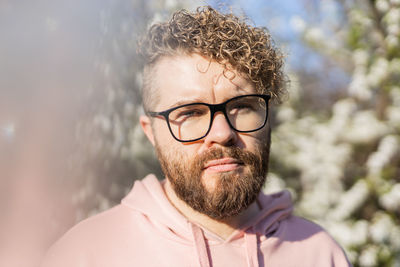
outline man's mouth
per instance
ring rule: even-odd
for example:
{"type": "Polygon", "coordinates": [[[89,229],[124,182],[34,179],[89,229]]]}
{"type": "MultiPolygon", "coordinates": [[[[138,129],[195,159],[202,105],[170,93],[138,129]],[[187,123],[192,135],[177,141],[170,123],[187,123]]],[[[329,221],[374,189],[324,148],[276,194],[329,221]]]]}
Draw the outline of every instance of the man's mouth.
{"type": "Polygon", "coordinates": [[[231,158],[220,158],[222,159],[217,159],[208,161],[205,165],[203,169],[204,171],[211,172],[226,172],[233,171],[243,166],[243,162],[237,159],[231,158]]]}

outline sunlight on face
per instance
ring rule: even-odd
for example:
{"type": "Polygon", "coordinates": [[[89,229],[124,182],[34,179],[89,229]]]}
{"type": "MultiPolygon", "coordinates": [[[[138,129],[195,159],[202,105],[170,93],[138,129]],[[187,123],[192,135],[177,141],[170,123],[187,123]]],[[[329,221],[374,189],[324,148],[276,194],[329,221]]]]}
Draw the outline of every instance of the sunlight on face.
{"type": "MultiPolygon", "coordinates": [[[[268,126],[252,133],[239,133],[232,129],[222,112],[217,112],[214,116],[213,123],[208,134],[203,138],[197,141],[186,143],[181,143],[174,139],[169,130],[165,119],[155,118],[153,122],[153,128],[156,148],[164,173],[170,181],[177,195],[193,208],[214,218],[221,218],[237,214],[248,206],[255,198],[259,192],[265,180],[269,151],[268,126]]],[[[156,111],[162,111],[179,105],[188,104],[196,102],[214,104],[222,103],[233,97],[255,93],[254,85],[243,77],[232,71],[228,71],[221,65],[194,54],[195,55],[170,58],[163,58],[158,64],[154,79],[160,96],[160,101],[155,108],[156,111]]]]}

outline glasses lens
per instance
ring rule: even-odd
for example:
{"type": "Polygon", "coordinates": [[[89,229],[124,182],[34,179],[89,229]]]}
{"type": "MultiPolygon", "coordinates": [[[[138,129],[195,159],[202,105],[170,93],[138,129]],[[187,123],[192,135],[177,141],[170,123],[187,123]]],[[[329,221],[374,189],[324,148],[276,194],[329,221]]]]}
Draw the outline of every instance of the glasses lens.
{"type": "Polygon", "coordinates": [[[188,141],[200,138],[206,134],[208,130],[210,122],[210,110],[207,105],[198,104],[194,104],[181,107],[173,111],[169,115],[169,124],[172,132],[174,136],[178,139],[182,141],[188,141]]]}
{"type": "Polygon", "coordinates": [[[245,96],[231,101],[227,103],[226,109],[229,120],[233,128],[239,131],[254,131],[259,129],[264,126],[267,116],[267,103],[262,97],[258,96],[245,96]]]}
{"type": "MultiPolygon", "coordinates": [[[[211,113],[209,106],[202,104],[190,104],[176,109],[169,113],[169,117],[168,118],[171,131],[175,138],[181,141],[190,141],[198,139],[205,136],[210,127],[211,113]]],[[[247,132],[255,131],[261,128],[265,125],[267,117],[267,102],[263,97],[257,96],[243,96],[229,101],[225,104],[226,114],[231,125],[236,131],[247,132]]]]}

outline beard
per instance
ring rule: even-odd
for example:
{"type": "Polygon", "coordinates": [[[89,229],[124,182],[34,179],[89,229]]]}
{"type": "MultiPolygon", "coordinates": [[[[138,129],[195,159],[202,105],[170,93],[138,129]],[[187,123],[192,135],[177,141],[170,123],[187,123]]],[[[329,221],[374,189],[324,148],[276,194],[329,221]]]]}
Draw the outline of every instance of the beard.
{"type": "Polygon", "coordinates": [[[170,183],[176,195],[193,209],[214,219],[221,220],[232,217],[237,215],[246,209],[255,201],[265,182],[268,169],[269,152],[270,142],[270,134],[268,134],[267,142],[259,147],[255,153],[236,147],[219,147],[213,148],[197,156],[192,160],[188,160],[187,157],[178,151],[171,151],[167,154],[156,144],[156,150],[163,171],[170,183]],[[213,174],[210,179],[217,179],[212,190],[208,190],[202,180],[202,176],[205,164],[211,160],[224,158],[226,157],[235,159],[241,163],[240,171],[238,170],[213,174]]]}

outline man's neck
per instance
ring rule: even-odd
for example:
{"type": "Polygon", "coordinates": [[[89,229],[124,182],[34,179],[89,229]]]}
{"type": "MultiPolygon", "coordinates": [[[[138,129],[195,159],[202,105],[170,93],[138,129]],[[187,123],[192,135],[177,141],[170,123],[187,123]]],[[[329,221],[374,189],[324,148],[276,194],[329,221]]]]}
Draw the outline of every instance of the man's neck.
{"type": "Polygon", "coordinates": [[[186,218],[192,222],[196,223],[224,239],[226,239],[237,229],[242,225],[249,219],[255,215],[260,210],[256,202],[254,202],[244,211],[238,215],[230,218],[225,219],[221,221],[216,220],[196,211],[186,204],[183,200],[179,199],[172,187],[168,179],[166,181],[163,187],[166,194],[169,200],[181,214],[183,214],[186,218]]]}

